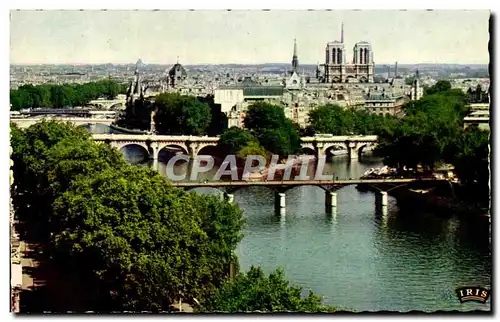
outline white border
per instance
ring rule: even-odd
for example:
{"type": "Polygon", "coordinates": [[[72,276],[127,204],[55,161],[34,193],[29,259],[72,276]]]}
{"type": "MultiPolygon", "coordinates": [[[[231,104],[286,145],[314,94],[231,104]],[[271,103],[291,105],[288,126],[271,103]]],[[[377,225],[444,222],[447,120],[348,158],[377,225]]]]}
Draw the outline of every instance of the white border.
{"type": "MultiPolygon", "coordinates": [[[[499,1],[487,0],[461,1],[446,1],[424,0],[403,2],[399,1],[384,0],[372,1],[368,0],[348,1],[320,1],[316,0],[300,1],[295,0],[269,2],[269,0],[258,0],[239,2],[229,0],[219,1],[186,0],[177,2],[169,2],[145,0],[137,1],[123,0],[119,2],[110,1],[86,0],[82,6],[79,2],[53,0],[40,2],[32,1],[17,1],[9,3],[17,9],[35,9],[39,8],[50,9],[80,9],[84,8],[89,9],[210,9],[282,9],[316,9],[321,10],[326,8],[345,9],[425,9],[429,8],[438,9],[492,9],[496,11],[499,1]]],[[[9,232],[7,222],[9,189],[7,184],[8,180],[8,166],[9,162],[7,158],[9,142],[8,119],[9,100],[7,91],[9,82],[9,23],[8,14],[7,1],[1,1],[3,19],[0,19],[2,52],[4,63],[0,65],[1,71],[1,80],[3,89],[0,93],[3,104],[0,118],[4,125],[0,126],[0,142],[3,157],[0,158],[0,186],[1,214],[3,214],[2,237],[1,258],[5,260],[10,257],[7,241],[9,232]]],[[[10,265],[2,265],[1,294],[0,300],[2,321],[15,318],[10,312],[10,285],[8,280],[10,265]]],[[[94,315],[89,317],[105,321],[123,317],[100,317],[94,315]]],[[[286,318],[311,320],[315,317],[296,316],[286,318]]],[[[348,317],[339,316],[327,317],[328,319],[347,320],[348,317]]],[[[367,320],[385,319],[385,316],[375,317],[362,317],[367,320]]],[[[417,321],[418,317],[398,316],[397,319],[403,318],[417,321]]],[[[494,249],[498,249],[498,232],[494,239],[494,249]]],[[[229,320],[238,320],[240,316],[231,316],[223,318],[229,320]]],[[[499,232],[498,219],[494,223],[494,231],[499,232]]],[[[259,319],[268,320],[273,316],[258,316],[259,319]]],[[[495,264],[494,281],[498,278],[497,268],[495,264]]],[[[496,79],[494,90],[498,93],[498,80],[496,79]]],[[[144,320],[143,316],[129,318],[135,320],[144,320]]],[[[433,316],[429,320],[439,320],[442,316],[433,316]]],[[[46,316],[42,318],[51,320],[57,318],[53,316],[46,316]]],[[[494,118],[498,125],[498,116],[496,112],[494,118]]],[[[497,298],[494,294],[492,298],[495,305],[497,298]]],[[[169,315],[168,319],[181,319],[169,315]]],[[[495,42],[498,42],[498,34],[495,34],[495,42]]],[[[69,317],[57,317],[68,321],[69,317]]],[[[495,144],[493,151],[499,151],[495,144]]],[[[497,161],[499,156],[495,152],[495,158],[497,161]]],[[[163,315],[155,317],[164,319],[163,315]]],[[[211,317],[211,319],[218,319],[218,317],[211,317]]],[[[492,135],[497,133],[496,128],[492,135]]],[[[498,74],[496,68],[494,74],[498,74]]],[[[495,286],[492,293],[495,294],[495,286]]],[[[81,316],[76,318],[86,318],[81,316]]],[[[495,177],[499,176],[498,172],[495,177]]]]}

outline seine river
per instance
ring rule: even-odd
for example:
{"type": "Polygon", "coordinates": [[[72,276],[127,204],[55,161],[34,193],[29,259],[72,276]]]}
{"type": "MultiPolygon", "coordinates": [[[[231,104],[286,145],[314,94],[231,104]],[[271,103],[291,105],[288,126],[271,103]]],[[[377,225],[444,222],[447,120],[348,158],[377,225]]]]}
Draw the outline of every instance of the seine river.
{"type": "MultiPolygon", "coordinates": [[[[466,221],[452,216],[444,218],[431,214],[418,212],[412,213],[399,211],[396,200],[390,197],[387,212],[383,213],[375,208],[375,195],[371,192],[360,192],[353,186],[347,186],[337,191],[338,201],[337,211],[331,215],[325,212],[324,193],[320,188],[307,186],[295,188],[286,192],[286,215],[276,215],[274,208],[274,192],[264,187],[243,188],[234,194],[234,200],[244,212],[247,222],[237,253],[242,270],[246,270],[252,265],[259,265],[268,273],[280,266],[284,269],[287,279],[324,297],[324,303],[357,311],[408,311],[415,310],[432,312],[438,310],[490,310],[490,300],[485,304],[470,302],[461,304],[455,294],[456,287],[475,286],[491,287],[492,260],[489,245],[488,226],[482,221],[466,221]]],[[[371,156],[364,156],[359,160],[351,161],[345,156],[338,156],[326,165],[325,173],[333,173],[341,179],[359,177],[367,168],[383,166],[381,161],[371,156]]],[[[148,166],[139,147],[129,147],[123,152],[128,161],[148,166]]],[[[217,190],[200,188],[194,190],[200,193],[215,194],[217,190]]],[[[159,171],[165,175],[165,160],[160,160],[159,171]]]]}

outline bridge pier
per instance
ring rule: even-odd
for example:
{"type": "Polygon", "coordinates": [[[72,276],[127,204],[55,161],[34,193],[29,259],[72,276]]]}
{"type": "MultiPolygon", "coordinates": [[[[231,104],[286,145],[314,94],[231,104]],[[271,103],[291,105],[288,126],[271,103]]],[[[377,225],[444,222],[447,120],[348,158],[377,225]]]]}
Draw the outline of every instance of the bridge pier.
{"type": "Polygon", "coordinates": [[[346,144],[348,148],[349,159],[352,160],[358,159],[359,157],[357,146],[357,144],[352,142],[349,142],[346,144]]]}
{"type": "Polygon", "coordinates": [[[387,207],[388,203],[388,193],[385,191],[380,191],[376,193],[376,201],[377,205],[384,207],[387,207]]]}
{"type": "Polygon", "coordinates": [[[276,192],[275,195],[275,209],[277,214],[284,214],[286,205],[286,194],[284,193],[276,192]]]}
{"type": "Polygon", "coordinates": [[[158,158],[155,158],[152,160],[153,162],[151,166],[151,169],[157,171],[159,171],[159,165],[158,158]]]}
{"type": "Polygon", "coordinates": [[[332,213],[335,208],[336,210],[337,204],[337,192],[325,191],[325,204],[326,212],[328,213],[332,213]]]}

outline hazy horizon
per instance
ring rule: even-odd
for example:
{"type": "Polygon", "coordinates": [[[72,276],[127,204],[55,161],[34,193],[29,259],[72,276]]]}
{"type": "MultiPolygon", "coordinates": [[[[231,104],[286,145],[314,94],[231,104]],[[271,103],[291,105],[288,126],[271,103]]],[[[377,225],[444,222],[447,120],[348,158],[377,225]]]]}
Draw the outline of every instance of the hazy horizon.
{"type": "MultiPolygon", "coordinates": [[[[106,65],[126,66],[129,65],[133,66],[137,63],[133,62],[125,63],[103,62],[105,63],[11,63],[10,66],[42,66],[46,65],[65,66],[76,66],[74,67],[83,66],[106,65]]],[[[250,66],[271,65],[290,65],[290,62],[267,62],[251,64],[241,63],[234,63],[229,62],[225,63],[220,63],[216,64],[212,63],[195,64],[181,64],[187,66],[211,66],[234,65],[250,66]]],[[[452,63],[454,62],[446,63],[410,63],[412,64],[398,62],[398,67],[412,66],[417,65],[446,65],[469,66],[484,66],[488,67],[489,63],[474,63],[470,64],[464,63],[452,63]]],[[[169,66],[174,65],[176,62],[168,63],[150,63],[144,62],[144,65],[169,66]]],[[[383,66],[394,65],[394,62],[390,63],[376,63],[376,66],[383,66]]],[[[312,66],[316,66],[316,64],[306,63],[300,65],[312,66]]]]}
{"type": "Polygon", "coordinates": [[[401,65],[432,64],[487,65],[489,61],[488,45],[490,12],[486,10],[384,11],[357,10],[313,11],[294,10],[250,11],[241,10],[229,11],[142,11],[120,10],[96,11],[24,11],[10,11],[10,53],[11,65],[62,65],[133,64],[140,58],[145,64],[170,65],[178,61],[185,65],[253,65],[290,63],[293,50],[293,39],[297,39],[299,64],[310,65],[324,62],[324,52],[327,41],[340,40],[341,23],[344,23],[344,41],[347,52],[347,62],[352,60],[352,48],[357,41],[367,41],[371,43],[376,65],[390,65],[397,61],[401,65]]]}

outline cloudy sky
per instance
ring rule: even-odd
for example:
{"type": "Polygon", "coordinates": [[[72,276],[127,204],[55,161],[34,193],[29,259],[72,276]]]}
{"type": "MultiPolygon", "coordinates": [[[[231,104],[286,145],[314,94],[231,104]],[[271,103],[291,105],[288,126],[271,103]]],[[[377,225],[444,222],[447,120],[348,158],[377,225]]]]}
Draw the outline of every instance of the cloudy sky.
{"type": "Polygon", "coordinates": [[[293,48],[293,39],[297,38],[299,62],[313,64],[324,61],[324,50],[327,42],[340,39],[340,26],[344,21],[344,40],[348,53],[348,57],[352,57],[352,48],[357,41],[367,41],[372,44],[375,63],[444,63],[485,64],[489,62],[488,46],[489,34],[488,29],[489,11],[483,11],[275,11],[267,11],[11,11],[10,21],[11,35],[10,56],[12,64],[47,63],[134,63],[139,57],[146,63],[169,64],[175,62],[178,56],[181,63],[194,64],[290,62],[293,48]]]}

